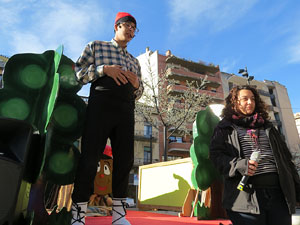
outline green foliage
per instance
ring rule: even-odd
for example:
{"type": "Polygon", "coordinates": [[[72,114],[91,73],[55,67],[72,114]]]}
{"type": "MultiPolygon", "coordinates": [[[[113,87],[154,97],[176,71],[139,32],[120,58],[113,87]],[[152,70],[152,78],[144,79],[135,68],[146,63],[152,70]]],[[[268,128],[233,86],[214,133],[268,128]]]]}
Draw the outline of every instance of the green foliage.
{"type": "Polygon", "coordinates": [[[206,207],[199,202],[197,204],[197,218],[198,220],[202,219],[200,220],[210,219],[210,209],[207,207],[206,207]]]}
{"type": "Polygon", "coordinates": [[[215,127],[219,121],[219,118],[213,113],[209,107],[206,107],[206,109],[198,112],[195,121],[193,125],[193,136],[194,140],[193,144],[190,149],[190,154],[194,167],[192,174],[192,183],[195,189],[200,188],[198,189],[205,190],[210,187],[213,181],[219,176],[217,171],[214,167],[209,158],[209,149],[210,141],[213,131],[215,127]]]}
{"type": "Polygon", "coordinates": [[[208,189],[216,178],[218,178],[218,173],[217,171],[210,160],[205,158],[200,158],[198,164],[195,169],[195,176],[198,187],[200,190],[204,190],[208,189]]]}
{"type": "MultiPolygon", "coordinates": [[[[190,156],[192,160],[194,167],[192,171],[191,178],[192,184],[195,189],[205,190],[209,188],[215,179],[219,178],[219,174],[213,165],[209,158],[209,149],[211,137],[213,135],[213,131],[215,127],[219,121],[219,119],[212,111],[208,105],[205,110],[199,111],[197,114],[195,122],[193,124],[193,143],[190,149],[190,156]]],[[[201,205],[200,200],[197,203],[197,212],[196,214],[198,219],[210,219],[210,212],[209,208],[201,205]]]]}

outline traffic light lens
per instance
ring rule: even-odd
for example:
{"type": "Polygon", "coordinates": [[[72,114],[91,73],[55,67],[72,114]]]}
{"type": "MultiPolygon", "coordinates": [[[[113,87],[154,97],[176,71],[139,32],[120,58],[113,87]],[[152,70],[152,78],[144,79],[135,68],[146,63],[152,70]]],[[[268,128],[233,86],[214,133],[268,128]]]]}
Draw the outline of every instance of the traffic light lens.
{"type": "Polygon", "coordinates": [[[77,111],[74,107],[70,105],[64,104],[65,105],[61,105],[56,108],[53,115],[55,120],[59,125],[60,126],[64,128],[68,128],[77,123],[78,117],[77,111]]]}
{"type": "Polygon", "coordinates": [[[74,157],[68,153],[61,152],[53,155],[49,160],[49,169],[55,173],[60,174],[66,174],[70,172],[73,168],[74,164],[74,157]]]}
{"type": "Polygon", "coordinates": [[[28,116],[30,112],[30,109],[28,103],[24,100],[20,98],[12,98],[2,103],[1,110],[1,115],[4,117],[12,118],[21,120],[25,120],[28,116]]]}
{"type": "Polygon", "coordinates": [[[46,84],[47,78],[47,76],[45,72],[40,66],[36,65],[27,65],[22,71],[20,75],[21,81],[24,85],[28,87],[33,89],[37,89],[42,87],[46,84]]]}
{"type": "Polygon", "coordinates": [[[78,82],[77,82],[75,77],[75,73],[71,66],[69,65],[63,65],[59,68],[60,78],[60,82],[63,87],[67,89],[72,88],[78,86],[78,82]]]}

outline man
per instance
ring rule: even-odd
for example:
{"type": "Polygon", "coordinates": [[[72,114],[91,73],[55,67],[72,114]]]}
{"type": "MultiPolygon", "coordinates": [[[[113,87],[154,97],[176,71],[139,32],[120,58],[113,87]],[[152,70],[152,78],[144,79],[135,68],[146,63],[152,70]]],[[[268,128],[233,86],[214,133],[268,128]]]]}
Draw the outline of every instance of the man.
{"type": "Polygon", "coordinates": [[[124,12],[120,12],[116,15],[114,28],[115,34],[114,38],[110,42],[98,41],[90,42],[86,47],[77,61],[75,66],[76,76],[79,81],[84,84],[91,82],[90,94],[88,102],[85,126],[82,137],[81,156],[74,184],[72,211],[73,217],[72,224],[77,225],[83,225],[85,222],[84,218],[89,198],[93,191],[93,185],[98,163],[107,143],[108,137],[111,143],[113,158],[112,192],[113,196],[113,209],[112,224],[116,225],[122,224],[126,225],[130,224],[125,217],[126,213],[125,206],[125,202],[127,195],[129,173],[132,167],[134,159],[134,114],[135,100],[139,99],[143,92],[143,85],[141,79],[141,72],[138,60],[131,55],[127,50],[127,45],[133,38],[137,30],[135,18],[131,14],[124,12]]]}

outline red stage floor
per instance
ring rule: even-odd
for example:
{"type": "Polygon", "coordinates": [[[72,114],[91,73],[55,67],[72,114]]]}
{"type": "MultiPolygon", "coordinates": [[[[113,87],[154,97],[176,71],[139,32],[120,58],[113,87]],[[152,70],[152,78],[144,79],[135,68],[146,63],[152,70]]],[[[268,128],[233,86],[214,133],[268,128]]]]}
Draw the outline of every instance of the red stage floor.
{"type": "MultiPolygon", "coordinates": [[[[128,210],[127,213],[127,218],[130,222],[133,225],[172,225],[189,224],[212,225],[231,225],[231,221],[229,220],[197,220],[196,217],[191,218],[189,217],[179,217],[172,215],[157,213],[148,212],[142,211],[136,211],[128,210]]],[[[112,217],[110,216],[105,216],[103,217],[87,217],[86,220],[86,225],[111,225],[112,217]]]]}

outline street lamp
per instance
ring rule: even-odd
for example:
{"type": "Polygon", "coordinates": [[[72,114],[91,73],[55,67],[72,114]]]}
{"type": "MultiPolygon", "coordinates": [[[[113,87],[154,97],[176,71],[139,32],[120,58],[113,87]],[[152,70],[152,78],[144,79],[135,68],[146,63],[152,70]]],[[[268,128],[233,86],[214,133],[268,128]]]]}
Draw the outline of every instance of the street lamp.
{"type": "Polygon", "coordinates": [[[237,73],[242,74],[243,77],[247,78],[247,84],[250,85],[250,80],[251,82],[254,78],[254,76],[249,76],[247,69],[247,67],[244,68],[246,69],[239,69],[239,72],[237,73]]]}

